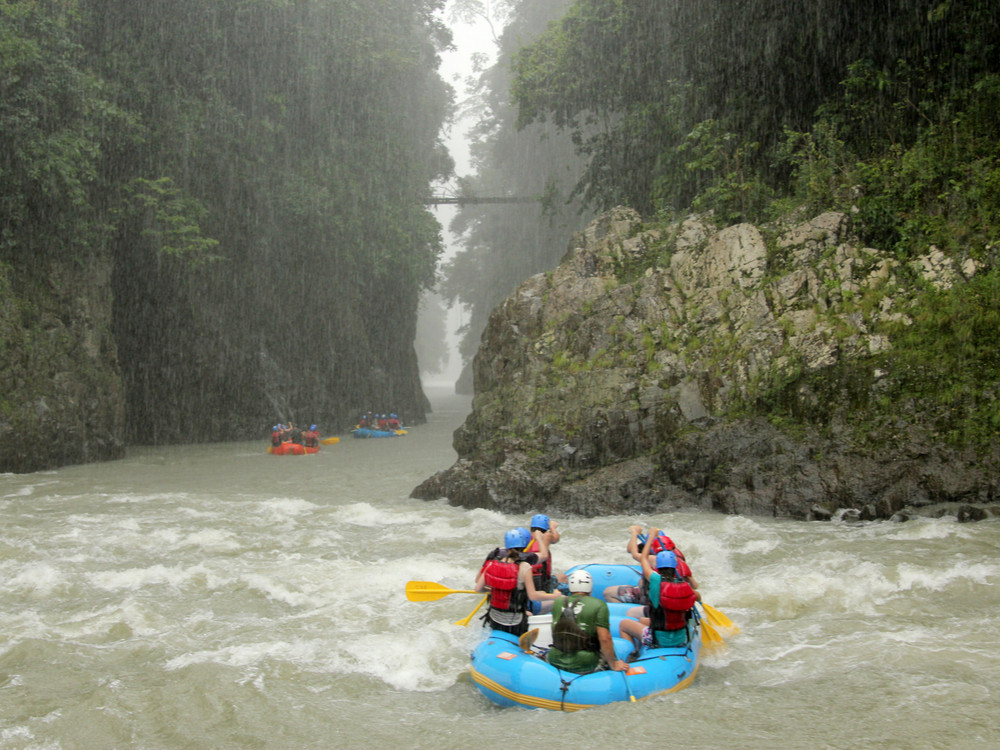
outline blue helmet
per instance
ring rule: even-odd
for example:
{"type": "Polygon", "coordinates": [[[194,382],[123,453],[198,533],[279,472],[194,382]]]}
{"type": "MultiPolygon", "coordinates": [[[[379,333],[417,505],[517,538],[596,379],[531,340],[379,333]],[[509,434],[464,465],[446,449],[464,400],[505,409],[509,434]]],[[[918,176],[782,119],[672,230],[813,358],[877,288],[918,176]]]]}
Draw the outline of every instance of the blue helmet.
{"type": "Polygon", "coordinates": [[[314,431],[317,429],[317,425],[313,424],[312,426],[311,424],[310,430],[314,431]]]}
{"type": "Polygon", "coordinates": [[[677,559],[675,553],[672,551],[662,551],[656,554],[656,567],[658,570],[666,568],[677,568],[677,559]]]}
{"type": "Polygon", "coordinates": [[[529,531],[522,527],[509,530],[505,535],[504,540],[504,547],[508,549],[524,549],[531,541],[531,536],[529,531]]]}
{"type": "Polygon", "coordinates": [[[535,514],[530,521],[530,526],[532,529],[539,528],[544,531],[548,531],[550,528],[550,520],[548,516],[543,514],[535,514]]]}

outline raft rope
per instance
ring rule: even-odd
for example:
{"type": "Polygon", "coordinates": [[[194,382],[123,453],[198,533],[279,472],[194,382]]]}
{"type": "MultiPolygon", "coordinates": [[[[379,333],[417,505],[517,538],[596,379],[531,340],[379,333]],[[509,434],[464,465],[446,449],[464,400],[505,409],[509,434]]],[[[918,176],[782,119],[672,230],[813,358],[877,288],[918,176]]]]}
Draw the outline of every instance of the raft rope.
{"type": "Polygon", "coordinates": [[[560,682],[560,690],[562,694],[560,701],[560,711],[566,711],[565,707],[566,695],[572,683],[577,679],[589,673],[579,674],[575,674],[572,679],[568,680],[562,675],[567,674],[574,674],[565,672],[557,667],[556,668],[559,674],[560,682]]]}

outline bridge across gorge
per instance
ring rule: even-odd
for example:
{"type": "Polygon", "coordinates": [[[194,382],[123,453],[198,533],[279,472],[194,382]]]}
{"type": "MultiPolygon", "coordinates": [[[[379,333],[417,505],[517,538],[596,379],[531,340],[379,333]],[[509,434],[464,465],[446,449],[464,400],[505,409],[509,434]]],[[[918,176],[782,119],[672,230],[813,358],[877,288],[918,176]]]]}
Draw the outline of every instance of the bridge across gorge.
{"type": "Polygon", "coordinates": [[[537,197],[515,196],[494,196],[490,197],[486,196],[482,197],[478,196],[432,196],[423,202],[426,205],[457,205],[496,204],[524,204],[537,202],[541,199],[537,197]]]}

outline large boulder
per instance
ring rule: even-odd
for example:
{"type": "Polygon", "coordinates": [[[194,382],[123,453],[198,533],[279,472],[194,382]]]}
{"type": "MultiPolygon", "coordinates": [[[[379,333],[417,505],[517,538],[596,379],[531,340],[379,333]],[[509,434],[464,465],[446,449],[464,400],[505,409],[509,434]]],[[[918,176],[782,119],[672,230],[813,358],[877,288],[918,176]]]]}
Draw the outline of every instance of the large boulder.
{"type": "MultiPolygon", "coordinates": [[[[473,411],[455,434],[457,463],[414,489],[415,498],[447,497],[454,504],[519,512],[541,509],[587,515],[695,508],[756,515],[827,519],[849,508],[862,518],[903,518],[913,512],[937,512],[962,502],[967,517],[992,513],[998,497],[998,457],[973,456],[937,441],[914,420],[904,420],[863,446],[846,427],[858,393],[874,393],[880,377],[871,357],[891,347],[878,322],[906,319],[905,301],[893,297],[897,264],[892,257],[854,241],[847,216],[837,212],[765,229],[744,223],[717,231],[696,215],[663,230],[647,230],[636,212],[619,207],[600,217],[573,239],[558,269],[527,279],[491,316],[474,363],[473,411]],[[779,394],[806,418],[784,430],[750,408],[763,393],[779,394]],[[878,296],[880,304],[862,313],[852,301],[865,294],[878,296]],[[829,387],[777,388],[781,383],[808,383],[810,373],[829,387]]],[[[951,284],[957,271],[933,253],[915,265],[931,285],[951,284]]]]}

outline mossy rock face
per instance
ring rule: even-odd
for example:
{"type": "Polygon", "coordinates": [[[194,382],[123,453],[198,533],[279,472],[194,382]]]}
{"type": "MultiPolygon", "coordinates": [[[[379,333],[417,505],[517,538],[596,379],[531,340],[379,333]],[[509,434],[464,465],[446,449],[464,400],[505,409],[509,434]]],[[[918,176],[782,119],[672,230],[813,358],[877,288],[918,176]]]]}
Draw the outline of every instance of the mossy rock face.
{"type": "Polygon", "coordinates": [[[27,472],[76,463],[118,458],[123,455],[124,403],[115,347],[111,332],[110,264],[101,258],[89,258],[86,263],[50,263],[41,276],[21,276],[5,265],[0,276],[0,394],[0,471],[27,472]]]}
{"type": "MultiPolygon", "coordinates": [[[[920,407],[899,413],[885,395],[887,363],[894,354],[889,331],[914,309],[914,291],[896,273],[904,272],[889,256],[853,242],[845,214],[829,213],[804,222],[761,229],[745,224],[716,231],[695,216],[669,227],[645,228],[636,213],[622,207],[605,214],[573,239],[559,268],[526,281],[492,314],[474,363],[474,409],[454,440],[460,462],[414,489],[414,497],[448,497],[452,503],[520,512],[536,508],[576,513],[633,512],[685,507],[712,508],[723,512],[801,518],[829,518],[845,507],[878,518],[897,517],[908,508],[955,500],[988,505],[1000,496],[997,447],[975,451],[934,439],[934,425],[923,422],[920,407]],[[891,418],[903,421],[878,440],[870,435],[891,418]]],[[[916,269],[926,287],[956,283],[939,257],[916,269]]]]}

